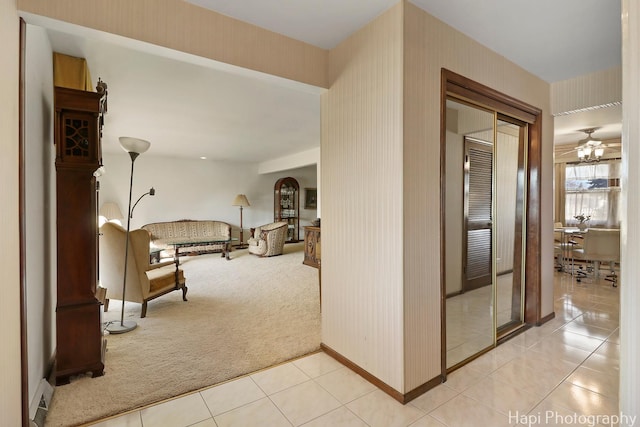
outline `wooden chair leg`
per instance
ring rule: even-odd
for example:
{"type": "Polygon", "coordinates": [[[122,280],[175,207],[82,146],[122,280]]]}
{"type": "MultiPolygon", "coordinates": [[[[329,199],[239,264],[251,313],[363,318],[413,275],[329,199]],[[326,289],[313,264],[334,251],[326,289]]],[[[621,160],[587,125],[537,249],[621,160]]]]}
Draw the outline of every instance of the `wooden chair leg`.
{"type": "Polygon", "coordinates": [[[146,317],[147,307],[147,301],[144,301],[142,304],[141,318],[145,318],[146,317]]]}
{"type": "Polygon", "coordinates": [[[182,295],[183,301],[187,301],[186,295],[188,290],[187,286],[185,285],[183,285],[182,288],[182,295]]]}
{"type": "Polygon", "coordinates": [[[110,301],[109,299],[105,299],[104,304],[104,312],[107,312],[109,307],[109,301],[110,301]]]}

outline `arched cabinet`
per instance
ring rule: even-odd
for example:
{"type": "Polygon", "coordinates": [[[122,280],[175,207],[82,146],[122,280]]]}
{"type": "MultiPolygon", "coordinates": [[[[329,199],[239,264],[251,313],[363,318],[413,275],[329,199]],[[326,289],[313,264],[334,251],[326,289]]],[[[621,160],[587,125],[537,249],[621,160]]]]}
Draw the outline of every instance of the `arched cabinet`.
{"type": "Polygon", "coordinates": [[[288,229],[286,242],[299,242],[299,198],[300,188],[297,180],[291,177],[286,177],[278,180],[274,187],[274,222],[283,221],[288,223],[288,229]]]}

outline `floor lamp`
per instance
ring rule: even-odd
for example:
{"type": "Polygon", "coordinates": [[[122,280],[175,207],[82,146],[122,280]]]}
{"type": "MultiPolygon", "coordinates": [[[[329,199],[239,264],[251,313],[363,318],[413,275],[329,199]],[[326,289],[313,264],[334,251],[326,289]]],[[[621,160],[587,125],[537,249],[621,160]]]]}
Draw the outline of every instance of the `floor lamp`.
{"type": "Polygon", "coordinates": [[[120,137],[119,140],[122,147],[129,155],[131,159],[131,167],[128,209],[125,247],[124,270],[122,292],[122,309],[120,322],[113,322],[106,328],[109,333],[116,334],[129,332],[137,327],[136,321],[124,321],[126,287],[129,244],[130,222],[132,210],[131,202],[132,200],[132,192],[134,169],[134,163],[137,157],[148,150],[150,146],[150,142],[140,139],[128,137],[120,137]]]}
{"type": "Polygon", "coordinates": [[[151,187],[149,191],[140,196],[134,204],[130,212],[130,218],[132,218],[134,209],[141,200],[141,199],[147,195],[154,196],[155,194],[155,188],[153,187],[151,187]]]}
{"type": "Polygon", "coordinates": [[[244,248],[243,229],[243,207],[249,207],[250,205],[248,200],[244,194],[238,194],[235,198],[233,202],[232,206],[240,206],[240,243],[237,248],[244,248]]]}

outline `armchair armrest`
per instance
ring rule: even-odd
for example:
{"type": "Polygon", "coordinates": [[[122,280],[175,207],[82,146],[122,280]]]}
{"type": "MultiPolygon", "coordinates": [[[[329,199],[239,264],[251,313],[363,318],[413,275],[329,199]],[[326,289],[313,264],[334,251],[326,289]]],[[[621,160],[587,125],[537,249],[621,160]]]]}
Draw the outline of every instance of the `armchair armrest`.
{"type": "Polygon", "coordinates": [[[162,262],[153,264],[149,264],[146,270],[147,271],[148,271],[163,267],[168,265],[175,264],[175,261],[173,260],[168,260],[162,262]]]}
{"type": "Polygon", "coordinates": [[[274,230],[261,230],[259,235],[259,239],[262,240],[269,240],[270,236],[272,235],[274,230]]]}

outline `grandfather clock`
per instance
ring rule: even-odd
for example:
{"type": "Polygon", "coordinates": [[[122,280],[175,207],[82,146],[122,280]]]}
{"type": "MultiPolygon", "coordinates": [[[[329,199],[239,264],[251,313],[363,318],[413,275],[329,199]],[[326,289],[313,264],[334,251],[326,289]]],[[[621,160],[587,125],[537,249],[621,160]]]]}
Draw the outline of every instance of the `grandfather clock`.
{"type": "Polygon", "coordinates": [[[96,295],[98,277],[97,268],[98,264],[97,171],[102,166],[101,143],[101,132],[107,97],[106,85],[99,80],[96,92],[54,87],[55,118],[54,127],[54,138],[56,146],[56,194],[57,264],[56,351],[55,370],[56,384],[67,384],[71,376],[90,372],[94,378],[103,375],[104,365],[104,342],[101,325],[101,307],[96,295]]]}

